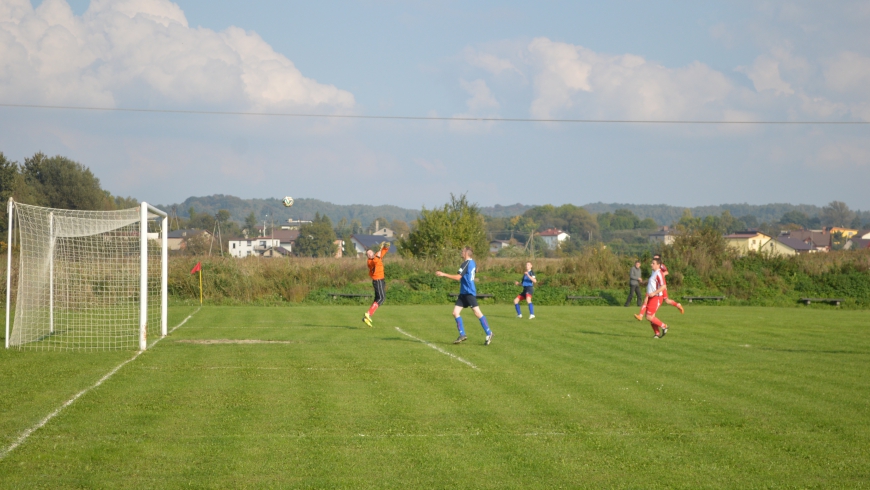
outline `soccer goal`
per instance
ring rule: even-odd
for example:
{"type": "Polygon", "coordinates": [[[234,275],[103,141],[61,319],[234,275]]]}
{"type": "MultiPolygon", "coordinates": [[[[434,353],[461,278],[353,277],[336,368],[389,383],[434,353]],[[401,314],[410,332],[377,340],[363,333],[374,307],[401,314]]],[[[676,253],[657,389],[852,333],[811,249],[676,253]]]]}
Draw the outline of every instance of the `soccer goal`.
{"type": "Polygon", "coordinates": [[[147,349],[149,337],[165,336],[167,332],[167,214],[143,202],[136,208],[114,211],[86,211],[54,209],[16,203],[10,198],[8,205],[8,235],[6,309],[6,348],[49,350],[88,350],[147,349]],[[14,309],[14,321],[10,324],[10,313],[14,309]]]}

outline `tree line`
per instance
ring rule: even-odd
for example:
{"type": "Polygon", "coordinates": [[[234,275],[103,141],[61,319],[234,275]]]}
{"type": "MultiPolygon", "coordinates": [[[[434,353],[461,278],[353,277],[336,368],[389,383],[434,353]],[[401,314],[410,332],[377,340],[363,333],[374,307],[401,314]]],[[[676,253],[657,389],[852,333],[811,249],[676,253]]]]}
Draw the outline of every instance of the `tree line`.
{"type": "MultiPolygon", "coordinates": [[[[132,208],[138,205],[138,201],[130,197],[113,196],[109,191],[103,189],[98,178],[85,165],[59,155],[51,157],[39,152],[19,163],[9,159],[0,151],[0,198],[5,203],[11,196],[16,202],[52,208],[81,210],[112,210],[132,208]]],[[[0,227],[4,233],[8,228],[8,216],[3,212],[0,227]]]]}

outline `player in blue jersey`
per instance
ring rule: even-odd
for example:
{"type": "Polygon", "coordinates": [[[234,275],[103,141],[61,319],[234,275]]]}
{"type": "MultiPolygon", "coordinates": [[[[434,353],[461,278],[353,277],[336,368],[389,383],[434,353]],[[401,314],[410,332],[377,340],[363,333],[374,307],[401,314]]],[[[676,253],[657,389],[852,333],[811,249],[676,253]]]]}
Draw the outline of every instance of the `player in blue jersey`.
{"type": "Polygon", "coordinates": [[[525,271],[521,282],[515,282],[516,286],[522,285],[523,290],[515,299],[514,303],[518,318],[522,318],[519,302],[524,299],[527,302],[530,314],[529,319],[535,318],[534,311],[534,306],[532,302],[532,298],[534,291],[534,286],[537,282],[534,271],[532,269],[532,262],[527,262],[525,271]]]}
{"type": "Polygon", "coordinates": [[[493,334],[489,326],[486,318],[482,313],[477,303],[475,282],[476,264],[472,257],[473,253],[471,247],[466,246],[462,250],[462,254],[463,262],[459,269],[459,274],[453,275],[445,273],[441,271],[436,271],[436,276],[449,278],[460,282],[460,290],[458,298],[453,311],[453,315],[455,319],[457,328],[459,332],[459,337],[452,343],[457,344],[467,340],[464,329],[461,313],[464,308],[471,307],[475,315],[479,320],[486,335],[484,345],[490,345],[493,334]]]}

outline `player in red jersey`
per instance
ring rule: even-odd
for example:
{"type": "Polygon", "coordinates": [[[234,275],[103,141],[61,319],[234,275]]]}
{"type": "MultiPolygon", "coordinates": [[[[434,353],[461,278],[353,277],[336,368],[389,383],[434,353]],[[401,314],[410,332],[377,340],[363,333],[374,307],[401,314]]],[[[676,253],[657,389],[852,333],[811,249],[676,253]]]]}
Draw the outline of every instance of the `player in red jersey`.
{"type": "MultiPolygon", "coordinates": [[[[663,292],[663,303],[676,307],[683,315],[685,310],[681,304],[669,298],[667,292],[667,287],[663,292]]],[[[665,277],[669,274],[667,268],[661,261],[661,256],[657,254],[652,257],[660,262],[660,269],[663,281],[666,285],[666,281],[665,277]]],[[[639,321],[641,321],[646,313],[647,309],[647,302],[645,301],[641,308],[639,313],[634,316],[639,321]]]]}
{"type": "Polygon", "coordinates": [[[662,304],[664,299],[663,291],[667,289],[661,269],[661,260],[654,258],[651,263],[653,272],[648,281],[647,286],[647,299],[645,317],[649,321],[654,332],[654,338],[658,339],[664,337],[668,330],[668,326],[655,317],[656,312],[662,304]]]}
{"type": "MultiPolygon", "coordinates": [[[[681,314],[683,314],[684,310],[683,306],[679,303],[673,300],[668,297],[667,288],[663,291],[664,303],[669,305],[675,307],[680,310],[681,314]]],[[[669,273],[667,268],[665,264],[661,263],[661,267],[660,269],[665,283],[666,285],[666,277],[669,273]]],[[[652,258],[657,259],[661,262],[661,256],[657,254],[652,258]]]]}

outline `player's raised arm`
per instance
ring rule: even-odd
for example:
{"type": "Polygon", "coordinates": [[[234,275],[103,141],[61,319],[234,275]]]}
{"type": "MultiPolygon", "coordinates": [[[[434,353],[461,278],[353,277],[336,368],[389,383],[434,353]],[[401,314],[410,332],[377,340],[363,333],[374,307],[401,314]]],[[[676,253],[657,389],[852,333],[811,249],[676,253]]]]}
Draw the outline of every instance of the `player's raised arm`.
{"type": "Polygon", "coordinates": [[[389,250],[391,246],[391,242],[385,241],[381,243],[381,249],[379,253],[379,257],[383,258],[389,250]]]}

